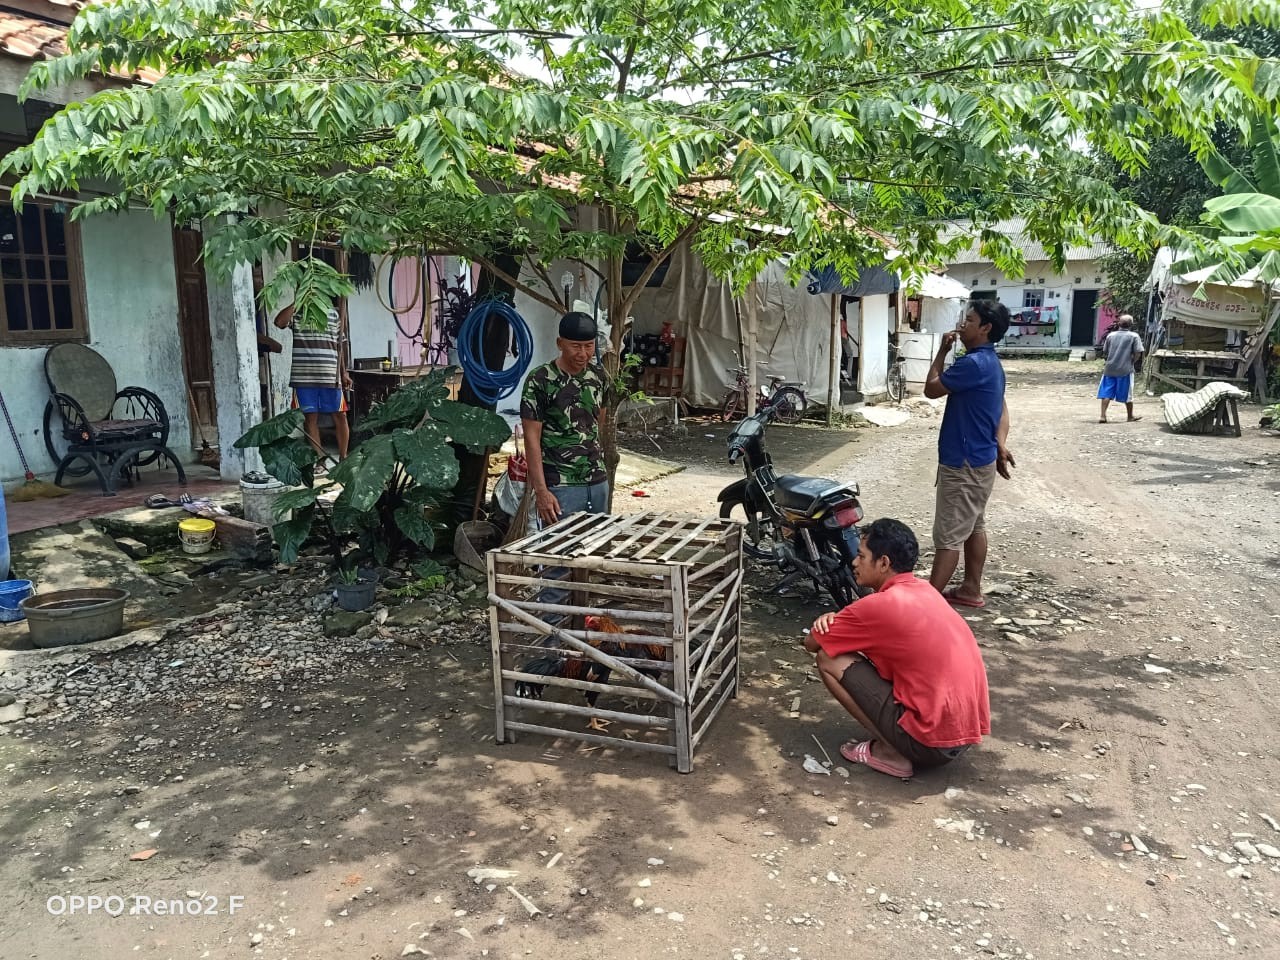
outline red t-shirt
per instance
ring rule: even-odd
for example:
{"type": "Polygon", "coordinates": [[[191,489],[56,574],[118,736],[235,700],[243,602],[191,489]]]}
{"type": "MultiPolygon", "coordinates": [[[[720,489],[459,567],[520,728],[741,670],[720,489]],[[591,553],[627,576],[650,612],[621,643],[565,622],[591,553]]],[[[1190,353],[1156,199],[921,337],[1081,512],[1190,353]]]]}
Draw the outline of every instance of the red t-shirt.
{"type": "Polygon", "coordinates": [[[975,743],[990,732],[990,715],[986,672],[979,649],[968,624],[928,582],[905,572],[885,581],[880,590],[849,605],[837,615],[827,633],[813,636],[830,657],[858,652],[871,661],[882,678],[892,685],[894,697],[905,709],[899,724],[911,737],[928,747],[946,748],[975,743]]]}

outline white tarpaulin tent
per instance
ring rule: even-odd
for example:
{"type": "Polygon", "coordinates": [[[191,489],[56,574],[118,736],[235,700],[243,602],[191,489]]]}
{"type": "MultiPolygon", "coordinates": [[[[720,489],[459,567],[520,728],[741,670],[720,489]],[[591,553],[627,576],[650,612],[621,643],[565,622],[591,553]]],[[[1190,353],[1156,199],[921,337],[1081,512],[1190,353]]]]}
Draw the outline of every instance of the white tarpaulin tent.
{"type": "MultiPolygon", "coordinates": [[[[728,372],[739,365],[735,355],[748,340],[749,311],[741,300],[736,305],[728,284],[713,277],[686,243],[672,254],[671,265],[660,288],[645,289],[632,311],[636,334],[658,332],[663,322],[671,322],[676,334],[687,337],[683,397],[695,406],[720,407],[734,374],[728,372]]],[[[810,295],[804,285],[794,286],[787,281],[783,264],[775,262],[766,267],[749,288],[745,297],[754,297],[756,360],[768,363],[756,369],[759,382],[767,386],[769,375],[801,382],[812,401],[824,403],[830,382],[831,298],[810,295]]]]}

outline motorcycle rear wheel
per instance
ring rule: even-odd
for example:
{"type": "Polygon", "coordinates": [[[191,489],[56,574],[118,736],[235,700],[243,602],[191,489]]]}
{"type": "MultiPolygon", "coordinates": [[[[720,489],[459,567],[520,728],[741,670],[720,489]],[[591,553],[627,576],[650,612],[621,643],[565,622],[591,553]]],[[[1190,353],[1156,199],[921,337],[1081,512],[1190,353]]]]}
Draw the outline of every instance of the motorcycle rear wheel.
{"type": "Polygon", "coordinates": [[[775,392],[770,401],[775,413],[775,419],[779,422],[788,425],[798,423],[803,418],[807,405],[807,400],[802,391],[793,387],[783,387],[775,392]]]}

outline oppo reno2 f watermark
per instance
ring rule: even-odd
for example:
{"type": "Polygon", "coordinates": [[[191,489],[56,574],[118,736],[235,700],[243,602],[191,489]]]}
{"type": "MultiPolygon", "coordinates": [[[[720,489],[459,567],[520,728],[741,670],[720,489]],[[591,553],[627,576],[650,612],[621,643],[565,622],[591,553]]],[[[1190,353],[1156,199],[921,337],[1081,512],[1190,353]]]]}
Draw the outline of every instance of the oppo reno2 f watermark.
{"type": "Polygon", "coordinates": [[[235,914],[244,908],[244,897],[239,895],[221,897],[210,894],[189,895],[179,898],[154,896],[143,894],[109,895],[91,895],[70,894],[50,896],[46,901],[46,910],[53,916],[87,916],[104,915],[112,917],[130,916],[145,917],[205,917],[235,914]]]}

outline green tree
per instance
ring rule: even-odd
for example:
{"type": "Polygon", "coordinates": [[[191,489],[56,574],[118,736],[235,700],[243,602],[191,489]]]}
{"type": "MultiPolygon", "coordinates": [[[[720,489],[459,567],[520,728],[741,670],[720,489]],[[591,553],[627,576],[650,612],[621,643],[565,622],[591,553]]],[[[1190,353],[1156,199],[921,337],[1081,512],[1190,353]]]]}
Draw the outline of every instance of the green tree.
{"type": "MultiPolygon", "coordinates": [[[[44,90],[97,71],[162,70],[157,83],[102,92],[50,119],[32,145],[9,154],[4,169],[19,176],[12,197],[105,184],[104,192],[76,208],[78,217],[142,202],[179,219],[207,218],[206,256],[216,266],[283,252],[293,240],[325,236],[370,253],[407,243],[463,252],[502,276],[498,256],[515,251],[527,268],[505,278],[544,302],[563,307],[547,266],[566,256],[600,267],[610,317],[626,316],[648,277],[682,240],[690,242],[713,271],[743,286],[769,258],[786,253],[795,272],[824,261],[850,276],[892,246],[913,269],[946,260],[967,239],[943,240],[935,221],[958,211],[957,197],[985,195],[978,242],[1003,270],[1021,269],[1021,253],[989,224],[1018,215],[1058,261],[1065,245],[1098,233],[1124,246],[1146,246],[1164,236],[1155,217],[1073,162],[1083,146],[1135,173],[1147,162],[1151,140],[1167,134],[1203,153],[1217,124],[1277,105],[1280,71],[1240,47],[1197,39],[1182,16],[1161,8],[1135,15],[1128,0],[885,0],[873,5],[834,0],[402,0],[119,0],[84,8],[68,36],[68,56],[35,65],[25,89],[44,90]],[[624,288],[621,269],[628,241],[649,258],[640,282],[624,288]]],[[[1280,0],[1215,0],[1200,13],[1205,22],[1280,24],[1280,0]]],[[[606,457],[617,463],[612,433],[606,432],[606,457]]]]}

